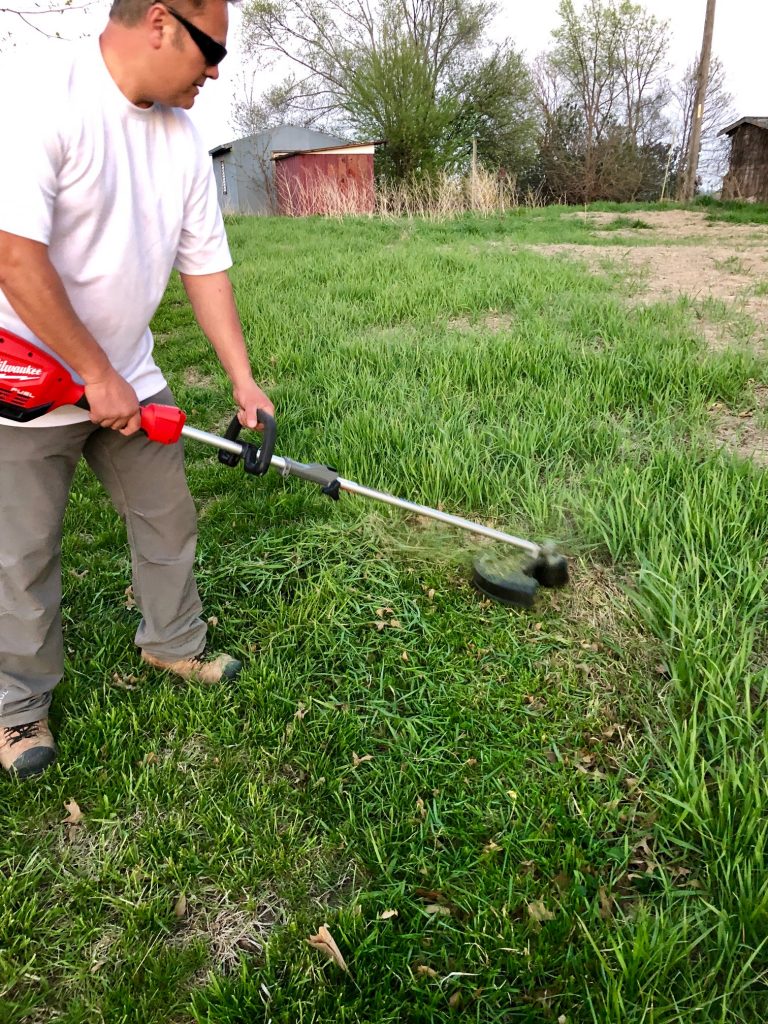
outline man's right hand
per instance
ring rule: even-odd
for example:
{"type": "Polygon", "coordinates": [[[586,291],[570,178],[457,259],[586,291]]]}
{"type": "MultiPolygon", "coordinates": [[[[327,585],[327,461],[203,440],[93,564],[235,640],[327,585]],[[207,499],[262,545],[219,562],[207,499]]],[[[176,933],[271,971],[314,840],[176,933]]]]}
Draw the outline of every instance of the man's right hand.
{"type": "Polygon", "coordinates": [[[90,407],[90,420],[102,427],[117,430],[126,436],[136,433],[141,427],[141,422],[139,402],[134,389],[111,366],[105,374],[97,379],[85,382],[85,395],[90,407]]]}

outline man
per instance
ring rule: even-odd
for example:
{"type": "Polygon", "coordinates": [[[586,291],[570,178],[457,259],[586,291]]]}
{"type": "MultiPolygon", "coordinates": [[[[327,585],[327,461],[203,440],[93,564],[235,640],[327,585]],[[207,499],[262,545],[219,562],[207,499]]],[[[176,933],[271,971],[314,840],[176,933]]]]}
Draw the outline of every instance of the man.
{"type": "Polygon", "coordinates": [[[209,160],[186,113],[224,55],[229,15],[226,0],[178,0],[178,6],[152,0],[115,0],[101,39],[72,48],[45,69],[4,60],[0,79],[0,136],[5,142],[0,168],[0,325],[56,354],[84,383],[90,414],[68,405],[23,426],[0,420],[0,764],[17,777],[36,775],[55,760],[56,747],[47,722],[52,690],[63,675],[60,562],[61,522],[74,470],[82,454],[100,479],[126,523],[131,550],[134,594],[143,617],[135,639],[145,662],[188,679],[215,682],[235,677],[241,664],[228,655],[205,656],[206,627],[193,575],[197,519],[184,475],[182,446],[151,443],[140,430],[140,403],[174,401],[153,358],[149,325],[174,267],[179,271],[193,311],[230,378],[241,424],[255,428],[257,409],[275,410],[253,379],[227,271],[231,263],[209,160]]]}

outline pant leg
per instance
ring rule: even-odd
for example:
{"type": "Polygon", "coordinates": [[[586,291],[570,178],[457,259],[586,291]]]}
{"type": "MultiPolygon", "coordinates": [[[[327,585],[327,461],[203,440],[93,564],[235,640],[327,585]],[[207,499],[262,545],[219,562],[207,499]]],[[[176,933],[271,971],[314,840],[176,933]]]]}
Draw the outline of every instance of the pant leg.
{"type": "MultiPolygon", "coordinates": [[[[113,430],[100,430],[91,435],[84,449],[83,455],[106,489],[126,525],[132,558],[133,593],[143,617],[136,635],[136,645],[158,658],[171,661],[196,655],[204,648],[207,627],[201,616],[202,608],[193,574],[197,535],[197,515],[185,476],[182,444],[165,445],[150,441],[142,432],[126,437],[113,430]]],[[[173,404],[173,396],[166,390],[146,401],[173,404]]]]}
{"type": "Polygon", "coordinates": [[[86,438],[95,428],[89,423],[49,428],[0,426],[0,722],[4,728],[46,718],[53,690],[65,671],[61,622],[61,544],[62,522],[72,478],[86,438]]]}

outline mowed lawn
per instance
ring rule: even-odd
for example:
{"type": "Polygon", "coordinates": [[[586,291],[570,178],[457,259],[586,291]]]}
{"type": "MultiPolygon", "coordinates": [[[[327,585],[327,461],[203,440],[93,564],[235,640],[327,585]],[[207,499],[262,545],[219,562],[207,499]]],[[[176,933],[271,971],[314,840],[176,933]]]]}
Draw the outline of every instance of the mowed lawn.
{"type": "MultiPolygon", "coordinates": [[[[584,221],[552,208],[450,222],[248,219],[230,221],[234,282],[256,373],[277,406],[279,455],[332,464],[344,477],[538,540],[555,537],[572,560],[572,585],[522,611],[483,601],[469,584],[472,538],[346,494],[334,504],[313,485],[271,473],[259,480],[218,464],[213,449],[187,442],[188,477],[200,511],[198,574],[214,647],[242,653],[246,667],[237,684],[211,688],[181,684],[141,666],[132,642],[140,613],[133,604],[124,529],[87,470],[78,473],[66,521],[63,569],[67,672],[53,703],[61,762],[38,783],[0,782],[0,1022],[282,1024],[445,1021],[655,1024],[762,1021],[767,1018],[766,617],[768,490],[765,471],[716,447],[707,410],[715,403],[749,410],[768,365],[746,348],[708,352],[683,302],[639,306],[617,273],[597,274],[531,244],[590,241],[584,221]],[[325,925],[348,970],[306,941],[325,925]]],[[[233,413],[229,388],[174,279],[156,319],[157,355],[191,424],[222,432],[233,413]]]]}

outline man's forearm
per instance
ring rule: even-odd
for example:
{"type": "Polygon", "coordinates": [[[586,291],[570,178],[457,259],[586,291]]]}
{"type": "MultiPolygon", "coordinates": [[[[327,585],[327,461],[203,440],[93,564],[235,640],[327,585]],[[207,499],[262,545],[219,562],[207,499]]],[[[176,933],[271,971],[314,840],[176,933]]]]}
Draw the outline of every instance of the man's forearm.
{"type": "Polygon", "coordinates": [[[227,272],[223,272],[206,275],[180,275],[198,323],[212,344],[224,369],[234,386],[252,379],[252,372],[230,281],[227,272]]]}
{"type": "Polygon", "coordinates": [[[49,259],[47,247],[42,243],[0,231],[0,288],[20,318],[40,340],[59,356],[87,383],[101,380],[112,369],[107,356],[75,313],[59,276],[49,259]]]}

